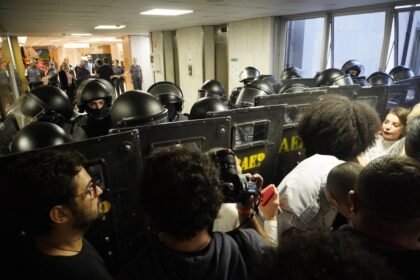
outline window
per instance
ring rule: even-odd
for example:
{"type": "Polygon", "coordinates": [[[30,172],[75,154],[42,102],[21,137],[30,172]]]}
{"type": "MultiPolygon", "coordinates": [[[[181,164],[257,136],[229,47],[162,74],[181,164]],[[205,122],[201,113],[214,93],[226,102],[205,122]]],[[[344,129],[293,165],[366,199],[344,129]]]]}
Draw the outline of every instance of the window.
{"type": "Polygon", "coordinates": [[[398,40],[396,43],[398,52],[396,56],[396,65],[404,65],[412,69],[416,74],[420,74],[420,53],[419,49],[420,45],[420,11],[410,10],[404,10],[402,11],[398,11],[397,17],[396,19],[398,23],[398,40]]]}
{"type": "Polygon", "coordinates": [[[314,77],[317,71],[319,71],[321,67],[321,63],[324,33],[324,26],[325,18],[321,17],[321,18],[306,19],[300,20],[292,20],[287,22],[287,36],[285,64],[285,68],[295,66],[304,70],[303,77],[314,77]]]}
{"type": "Polygon", "coordinates": [[[382,47],[384,36],[385,12],[377,12],[373,13],[339,16],[334,16],[333,21],[333,42],[332,63],[333,67],[341,69],[342,65],[347,61],[351,59],[356,59],[364,65],[365,69],[364,75],[368,76],[372,73],[378,71],[380,63],[382,47]]]}

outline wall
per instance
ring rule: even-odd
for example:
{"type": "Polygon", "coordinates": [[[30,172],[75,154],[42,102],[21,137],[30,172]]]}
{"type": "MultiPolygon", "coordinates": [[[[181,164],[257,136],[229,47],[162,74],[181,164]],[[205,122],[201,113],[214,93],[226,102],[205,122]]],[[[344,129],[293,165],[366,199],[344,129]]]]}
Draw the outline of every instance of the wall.
{"type": "MultiPolygon", "coordinates": [[[[131,57],[137,59],[137,63],[141,66],[143,74],[143,90],[147,90],[154,82],[152,67],[150,60],[151,51],[150,42],[150,36],[141,35],[139,36],[129,36],[130,41],[131,53],[131,57]]],[[[126,69],[130,70],[129,69],[132,64],[126,65],[126,69]]],[[[128,74],[127,79],[131,79],[128,74]]]]}
{"type": "Polygon", "coordinates": [[[203,44],[204,66],[204,80],[215,79],[215,37],[214,26],[204,26],[203,29],[203,44]]]}
{"type": "Polygon", "coordinates": [[[175,73],[174,56],[173,35],[174,31],[165,31],[161,33],[163,35],[164,63],[165,79],[168,81],[174,82],[175,84],[175,73]]]}
{"type": "Polygon", "coordinates": [[[274,64],[273,59],[274,17],[265,17],[256,19],[234,22],[228,24],[228,53],[229,75],[229,82],[228,89],[229,94],[233,88],[242,85],[239,81],[239,74],[246,66],[253,66],[257,68],[261,74],[268,74],[273,73],[274,64]]]}
{"type": "Polygon", "coordinates": [[[202,85],[204,81],[203,71],[204,67],[203,62],[203,29],[200,25],[199,27],[194,27],[176,30],[176,36],[178,49],[179,69],[179,74],[180,86],[184,94],[184,112],[190,112],[191,107],[198,98],[198,90],[202,85]]]}
{"type": "Polygon", "coordinates": [[[163,59],[164,55],[163,56],[164,50],[164,45],[163,32],[158,31],[160,32],[153,32],[152,31],[151,36],[152,54],[154,55],[154,62],[152,65],[153,72],[154,78],[154,82],[157,82],[166,80],[165,75],[165,69],[161,69],[163,68],[163,61],[156,61],[158,60],[157,56],[160,56],[160,59],[163,59]],[[160,63],[159,67],[156,63],[160,63]]]}

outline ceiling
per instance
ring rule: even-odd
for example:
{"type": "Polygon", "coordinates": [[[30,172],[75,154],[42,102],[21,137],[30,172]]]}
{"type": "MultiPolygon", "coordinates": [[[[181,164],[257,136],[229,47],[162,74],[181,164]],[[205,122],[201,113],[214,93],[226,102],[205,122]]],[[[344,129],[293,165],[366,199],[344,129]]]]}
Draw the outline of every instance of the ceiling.
{"type": "Polygon", "coordinates": [[[378,0],[246,0],[168,0],[164,1],[150,0],[73,0],[69,1],[59,0],[0,0],[0,35],[7,35],[30,36],[35,38],[35,42],[50,40],[55,40],[54,46],[65,41],[74,41],[79,39],[66,37],[65,34],[78,33],[91,33],[95,36],[117,36],[146,34],[151,31],[162,30],[171,30],[200,25],[216,25],[246,19],[278,15],[288,15],[340,9],[345,8],[379,4],[400,2],[402,1],[378,0]],[[194,13],[175,17],[149,16],[138,14],[142,12],[154,8],[192,9],[194,13]],[[126,25],[126,28],[118,30],[95,30],[94,26],[104,24],[126,25]]]}

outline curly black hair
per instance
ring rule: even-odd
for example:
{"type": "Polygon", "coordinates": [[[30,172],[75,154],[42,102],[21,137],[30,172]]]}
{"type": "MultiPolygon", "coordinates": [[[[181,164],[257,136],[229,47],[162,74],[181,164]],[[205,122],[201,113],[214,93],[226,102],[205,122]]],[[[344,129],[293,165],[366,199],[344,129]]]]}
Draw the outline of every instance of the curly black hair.
{"type": "Polygon", "coordinates": [[[365,249],[358,238],[346,232],[327,233],[312,232],[296,235],[292,235],[285,239],[275,252],[266,255],[259,270],[262,271],[253,279],[264,280],[280,279],[297,280],[334,280],[339,279],[343,280],[364,279],[369,280],[400,279],[393,273],[384,259],[372,253],[365,249]]]}
{"type": "Polygon", "coordinates": [[[74,178],[87,163],[86,158],[80,152],[44,150],[35,152],[21,154],[18,159],[13,165],[9,167],[5,177],[5,182],[9,187],[8,192],[9,200],[8,205],[14,212],[14,221],[19,224],[18,226],[28,234],[35,235],[47,233],[51,228],[51,221],[49,215],[50,209],[57,205],[71,203],[77,191],[74,178]]]}
{"type": "Polygon", "coordinates": [[[200,152],[195,152],[185,148],[173,148],[169,150],[162,150],[155,153],[146,158],[144,164],[144,170],[140,188],[140,198],[141,204],[146,214],[151,218],[152,223],[156,225],[158,230],[166,232],[170,234],[175,238],[184,240],[192,238],[201,230],[211,227],[217,215],[223,199],[221,191],[221,184],[219,178],[219,173],[215,165],[208,156],[200,152]]]}
{"type": "Polygon", "coordinates": [[[369,147],[374,144],[375,138],[375,134],[379,131],[380,123],[379,116],[375,110],[362,102],[351,100],[349,98],[337,95],[327,95],[307,108],[304,113],[298,127],[298,132],[303,141],[306,151],[307,156],[318,154],[332,155],[342,160],[349,161],[355,158],[369,147]]]}

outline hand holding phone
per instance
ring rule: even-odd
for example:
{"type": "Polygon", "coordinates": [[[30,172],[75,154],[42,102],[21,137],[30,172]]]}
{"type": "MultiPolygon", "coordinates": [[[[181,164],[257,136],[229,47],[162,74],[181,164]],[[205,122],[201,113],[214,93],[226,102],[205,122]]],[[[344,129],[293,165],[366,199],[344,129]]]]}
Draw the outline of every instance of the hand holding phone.
{"type": "Polygon", "coordinates": [[[265,206],[267,204],[274,194],[275,187],[274,184],[270,184],[270,185],[264,188],[261,192],[261,194],[260,205],[265,206]]]}

